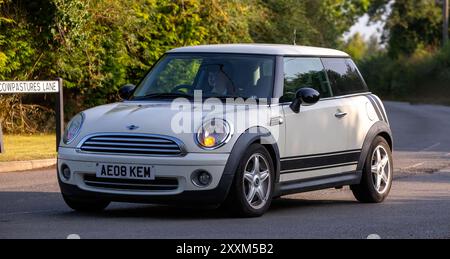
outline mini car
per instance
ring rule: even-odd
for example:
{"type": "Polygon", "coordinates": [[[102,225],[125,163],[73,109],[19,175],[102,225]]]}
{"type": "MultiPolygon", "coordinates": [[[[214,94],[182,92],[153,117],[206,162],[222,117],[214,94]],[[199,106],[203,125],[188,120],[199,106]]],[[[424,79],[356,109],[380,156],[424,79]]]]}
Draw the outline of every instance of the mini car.
{"type": "Polygon", "coordinates": [[[380,203],[388,196],[393,180],[392,136],[387,115],[380,99],[371,93],[351,57],[344,52],[321,48],[285,45],[232,44],[228,45],[211,45],[176,48],[165,53],[137,86],[129,84],[119,90],[121,102],[99,106],[79,113],[68,124],[59,147],[57,168],[59,183],[63,197],[68,206],[78,211],[96,211],[105,209],[111,202],[122,202],[212,206],[222,205],[241,216],[248,217],[261,216],[267,211],[273,199],[285,195],[322,189],[349,186],[358,201],[370,203],[380,203]]]}

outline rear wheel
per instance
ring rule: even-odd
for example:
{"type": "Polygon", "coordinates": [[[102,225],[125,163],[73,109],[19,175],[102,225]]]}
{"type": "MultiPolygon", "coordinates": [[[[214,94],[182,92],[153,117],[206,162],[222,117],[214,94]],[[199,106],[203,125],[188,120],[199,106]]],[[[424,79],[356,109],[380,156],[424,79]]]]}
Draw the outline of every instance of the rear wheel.
{"type": "Polygon", "coordinates": [[[378,135],[372,143],[370,150],[363,169],[361,183],[350,187],[356,199],[361,202],[370,203],[379,203],[384,201],[388,195],[392,186],[393,172],[393,164],[392,153],[389,145],[385,139],[378,135]]]}
{"type": "Polygon", "coordinates": [[[84,200],[74,199],[63,194],[63,198],[65,202],[68,206],[74,210],[82,212],[96,212],[103,211],[110,203],[109,201],[99,200],[84,200]]]}
{"type": "Polygon", "coordinates": [[[248,149],[244,156],[242,158],[238,167],[229,196],[225,205],[239,216],[250,217],[255,217],[263,215],[270,206],[272,199],[274,180],[274,169],[273,162],[269,153],[264,146],[257,144],[253,144],[248,149]]]}

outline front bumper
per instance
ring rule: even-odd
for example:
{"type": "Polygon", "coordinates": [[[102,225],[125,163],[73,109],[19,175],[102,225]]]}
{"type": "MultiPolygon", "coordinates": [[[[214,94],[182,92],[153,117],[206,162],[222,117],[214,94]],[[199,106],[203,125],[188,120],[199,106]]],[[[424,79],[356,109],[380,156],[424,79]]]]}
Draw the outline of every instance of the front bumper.
{"type": "Polygon", "coordinates": [[[232,181],[234,175],[230,172],[224,174],[224,170],[228,161],[229,154],[210,154],[190,153],[182,157],[161,157],[139,156],[111,155],[104,155],[78,152],[75,148],[60,148],[58,155],[58,177],[62,193],[75,199],[83,199],[98,198],[107,199],[112,201],[133,202],[158,203],[176,203],[185,202],[208,203],[220,203],[225,199],[232,181]],[[176,187],[169,189],[123,189],[115,188],[114,185],[108,186],[93,186],[84,178],[95,176],[97,163],[150,165],[154,168],[155,177],[158,179],[169,179],[176,180],[177,184],[176,187]],[[199,187],[192,183],[191,178],[191,174],[198,170],[204,170],[209,172],[212,176],[212,181],[210,185],[206,187],[199,187]],[[60,174],[62,166],[68,166],[71,171],[71,177],[67,180],[60,174]]]}

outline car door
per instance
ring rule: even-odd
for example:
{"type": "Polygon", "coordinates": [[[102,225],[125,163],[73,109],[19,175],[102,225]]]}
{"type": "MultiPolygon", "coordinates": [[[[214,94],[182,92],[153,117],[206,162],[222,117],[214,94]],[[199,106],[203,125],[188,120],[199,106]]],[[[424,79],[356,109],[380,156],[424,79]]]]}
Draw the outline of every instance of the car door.
{"type": "Polygon", "coordinates": [[[284,84],[283,97],[279,100],[282,103],[285,121],[285,143],[283,155],[281,162],[281,171],[280,182],[287,182],[310,178],[337,174],[344,171],[356,170],[356,153],[347,149],[348,136],[345,116],[345,102],[339,98],[333,98],[333,92],[323,65],[320,58],[292,57],[284,57],[284,84]],[[299,113],[293,112],[289,106],[294,97],[297,90],[304,87],[314,88],[321,93],[321,99],[317,104],[310,106],[302,106],[299,113]]]}
{"type": "Polygon", "coordinates": [[[353,61],[349,58],[323,58],[322,61],[327,72],[334,96],[339,97],[341,102],[340,108],[343,114],[342,120],[346,136],[345,150],[359,150],[361,149],[367,133],[370,128],[376,120],[377,116],[375,112],[375,107],[371,104],[377,101],[368,93],[368,89],[357,68],[353,61]]]}

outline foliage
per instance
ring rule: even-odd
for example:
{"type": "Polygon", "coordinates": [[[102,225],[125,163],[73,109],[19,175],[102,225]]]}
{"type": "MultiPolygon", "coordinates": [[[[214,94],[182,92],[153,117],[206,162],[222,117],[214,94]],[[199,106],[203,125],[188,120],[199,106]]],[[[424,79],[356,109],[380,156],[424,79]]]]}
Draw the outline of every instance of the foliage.
{"type": "Polygon", "coordinates": [[[38,56],[37,45],[34,41],[34,35],[30,30],[30,26],[27,22],[26,15],[19,10],[18,4],[15,4],[8,0],[0,2],[0,53],[0,80],[29,79],[38,62],[38,56]]]}
{"type": "Polygon", "coordinates": [[[208,1],[199,1],[200,8],[202,9],[201,13],[202,23],[206,30],[205,37],[201,43],[208,44],[239,43],[247,43],[254,42],[250,35],[251,28],[249,22],[251,16],[259,12],[259,6],[254,6],[247,0],[210,0],[208,1]]]}
{"type": "Polygon", "coordinates": [[[364,38],[358,33],[356,33],[346,42],[344,46],[344,50],[356,61],[363,60],[361,59],[365,58],[368,50],[368,47],[366,42],[364,38]]]}
{"type": "Polygon", "coordinates": [[[320,46],[331,47],[340,47],[340,40],[342,36],[350,27],[354,25],[358,18],[364,14],[368,9],[372,0],[325,0],[321,1],[311,0],[307,0],[307,13],[312,25],[316,27],[319,33],[316,38],[315,42],[321,42],[320,46]]]}
{"type": "Polygon", "coordinates": [[[20,134],[42,132],[48,132],[52,131],[55,124],[55,120],[54,111],[41,105],[23,104],[22,101],[21,96],[15,95],[10,96],[4,96],[0,98],[0,107],[8,107],[8,109],[0,109],[0,121],[4,132],[8,134],[20,134]]]}
{"type": "Polygon", "coordinates": [[[359,65],[362,73],[372,90],[378,94],[386,98],[424,102],[441,103],[450,105],[450,86],[448,83],[450,80],[450,43],[441,50],[432,53],[422,48],[418,48],[415,53],[409,57],[404,57],[395,59],[385,54],[380,54],[361,61],[359,65]]]}
{"type": "Polygon", "coordinates": [[[369,8],[370,0],[325,0],[321,1],[313,0],[261,0],[256,2],[256,6],[262,7],[255,12],[258,18],[253,20],[251,33],[252,37],[255,42],[292,44],[294,41],[298,44],[323,46],[328,47],[337,47],[342,34],[350,28],[361,15],[369,8]]]}
{"type": "Polygon", "coordinates": [[[388,43],[388,50],[389,54],[392,58],[396,58],[400,56],[411,56],[418,48],[425,47],[431,50],[437,49],[441,43],[442,9],[442,5],[440,1],[432,0],[417,0],[413,1],[407,0],[397,0],[390,4],[391,0],[374,0],[369,9],[369,13],[373,21],[385,21],[385,26],[383,36],[384,41],[388,43]],[[390,10],[389,16],[384,15],[390,10]]]}
{"type": "Polygon", "coordinates": [[[353,34],[347,41],[342,44],[342,49],[352,57],[355,62],[359,62],[374,56],[381,55],[379,54],[384,53],[384,49],[380,45],[378,37],[374,35],[369,38],[369,40],[364,39],[362,35],[358,33],[353,34]]]}
{"type": "Polygon", "coordinates": [[[81,107],[88,107],[116,100],[118,87],[128,82],[137,83],[162,54],[169,49],[180,46],[217,43],[253,42],[280,43],[293,43],[293,30],[297,31],[297,44],[335,46],[341,34],[351,26],[356,18],[365,11],[368,0],[327,0],[323,1],[275,0],[138,0],[131,3],[118,0],[97,0],[93,1],[77,0],[36,0],[22,1],[0,0],[0,79],[36,79],[62,77],[65,81],[65,87],[70,88],[68,95],[73,98],[83,95],[81,107]]]}

